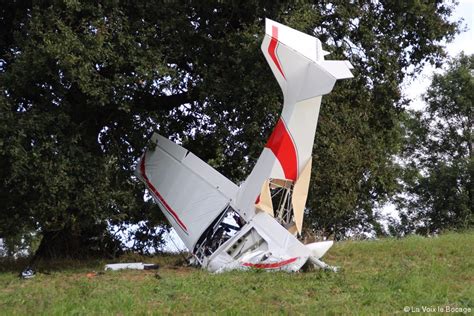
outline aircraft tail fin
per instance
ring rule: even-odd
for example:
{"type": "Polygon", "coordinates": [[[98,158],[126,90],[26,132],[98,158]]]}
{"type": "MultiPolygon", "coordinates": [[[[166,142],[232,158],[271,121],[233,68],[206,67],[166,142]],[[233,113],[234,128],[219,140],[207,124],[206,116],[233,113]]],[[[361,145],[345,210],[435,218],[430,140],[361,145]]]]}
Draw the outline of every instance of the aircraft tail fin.
{"type": "Polygon", "coordinates": [[[266,34],[262,44],[261,48],[283,92],[285,99],[289,103],[294,103],[317,96],[323,95],[328,93],[332,90],[336,80],[340,79],[351,78],[352,74],[350,70],[353,68],[349,61],[345,60],[333,61],[325,61],[324,56],[330,53],[323,50],[320,40],[311,36],[266,18],[266,34]]]}

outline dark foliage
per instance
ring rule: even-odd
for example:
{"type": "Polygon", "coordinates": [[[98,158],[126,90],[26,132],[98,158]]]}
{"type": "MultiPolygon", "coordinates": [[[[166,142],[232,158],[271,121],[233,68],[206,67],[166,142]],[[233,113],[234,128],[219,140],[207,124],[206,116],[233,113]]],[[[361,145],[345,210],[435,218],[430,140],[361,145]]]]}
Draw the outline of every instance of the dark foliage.
{"type": "MultiPolygon", "coordinates": [[[[454,37],[458,25],[448,21],[452,8],[441,2],[359,1],[353,4],[343,1],[306,3],[254,2],[205,2],[104,1],[5,1],[0,8],[0,188],[0,235],[9,238],[34,231],[43,236],[61,231],[80,236],[82,241],[104,236],[104,231],[88,228],[139,223],[151,227],[164,223],[157,206],[143,199],[143,188],[133,176],[133,167],[153,129],[182,143],[234,181],[241,181],[252,167],[281,109],[281,95],[274,79],[259,50],[265,16],[321,38],[332,59],[349,58],[355,66],[356,79],[338,85],[334,93],[324,99],[314,154],[314,174],[309,202],[310,212],[306,228],[340,236],[350,229],[369,229],[375,218],[374,207],[385,200],[395,190],[397,169],[391,160],[400,145],[399,113],[404,110],[398,87],[410,69],[418,70],[425,61],[439,63],[445,55],[440,41],[454,37]]],[[[73,257],[76,245],[64,254],[73,257]]]]}

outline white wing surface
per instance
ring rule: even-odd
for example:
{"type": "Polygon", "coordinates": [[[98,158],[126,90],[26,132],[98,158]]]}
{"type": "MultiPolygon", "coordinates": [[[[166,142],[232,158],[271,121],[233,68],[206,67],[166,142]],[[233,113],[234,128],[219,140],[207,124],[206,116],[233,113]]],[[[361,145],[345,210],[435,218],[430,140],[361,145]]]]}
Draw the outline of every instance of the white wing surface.
{"type": "Polygon", "coordinates": [[[182,147],[155,133],[152,138],[152,142],[156,144],[155,148],[146,151],[139,162],[136,174],[144,183],[166,217],[188,249],[192,250],[202,234],[227,206],[236,194],[237,186],[221,174],[193,154],[182,147]]]}

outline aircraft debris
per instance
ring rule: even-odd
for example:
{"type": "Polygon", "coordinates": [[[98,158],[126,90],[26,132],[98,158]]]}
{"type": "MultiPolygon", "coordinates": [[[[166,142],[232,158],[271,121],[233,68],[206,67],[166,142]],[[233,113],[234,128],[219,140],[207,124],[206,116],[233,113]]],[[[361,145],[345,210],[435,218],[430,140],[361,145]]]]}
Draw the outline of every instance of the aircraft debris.
{"type": "Polygon", "coordinates": [[[282,113],[255,166],[244,183],[238,186],[189,151],[158,134],[153,134],[151,141],[155,144],[142,155],[135,174],[145,183],[148,190],[185,245],[193,254],[193,263],[213,272],[252,268],[270,270],[297,271],[308,261],[317,267],[336,270],[319,260],[332,245],[332,241],[317,242],[305,245],[295,237],[302,232],[304,212],[308,192],[312,162],[312,151],[322,96],[331,92],[336,81],[340,79],[352,78],[352,66],[347,60],[324,60],[326,53],[318,39],[266,18],[266,32],[261,48],[283,92],[284,100],[282,113]]]}
{"type": "Polygon", "coordinates": [[[107,264],[105,267],[105,271],[110,270],[114,271],[127,269],[140,270],[151,270],[158,269],[160,265],[154,264],[145,264],[141,262],[137,263],[125,263],[107,264]]]}

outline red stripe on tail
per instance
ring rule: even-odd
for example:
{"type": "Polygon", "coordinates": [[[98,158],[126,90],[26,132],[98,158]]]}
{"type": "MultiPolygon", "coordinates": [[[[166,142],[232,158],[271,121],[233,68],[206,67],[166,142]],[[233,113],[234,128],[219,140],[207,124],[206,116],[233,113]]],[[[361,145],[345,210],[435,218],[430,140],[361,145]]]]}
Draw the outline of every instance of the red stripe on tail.
{"type": "Polygon", "coordinates": [[[278,58],[276,54],[276,50],[278,43],[278,27],[274,26],[272,26],[272,37],[270,41],[270,43],[268,47],[268,52],[271,58],[278,69],[284,78],[286,79],[285,75],[284,74],[280,63],[278,58]]]}
{"type": "Polygon", "coordinates": [[[285,178],[291,180],[295,181],[297,179],[298,169],[297,157],[295,145],[282,119],[280,118],[276,125],[274,130],[269,138],[265,147],[270,149],[276,157],[280,163],[285,174],[285,178]]]}

